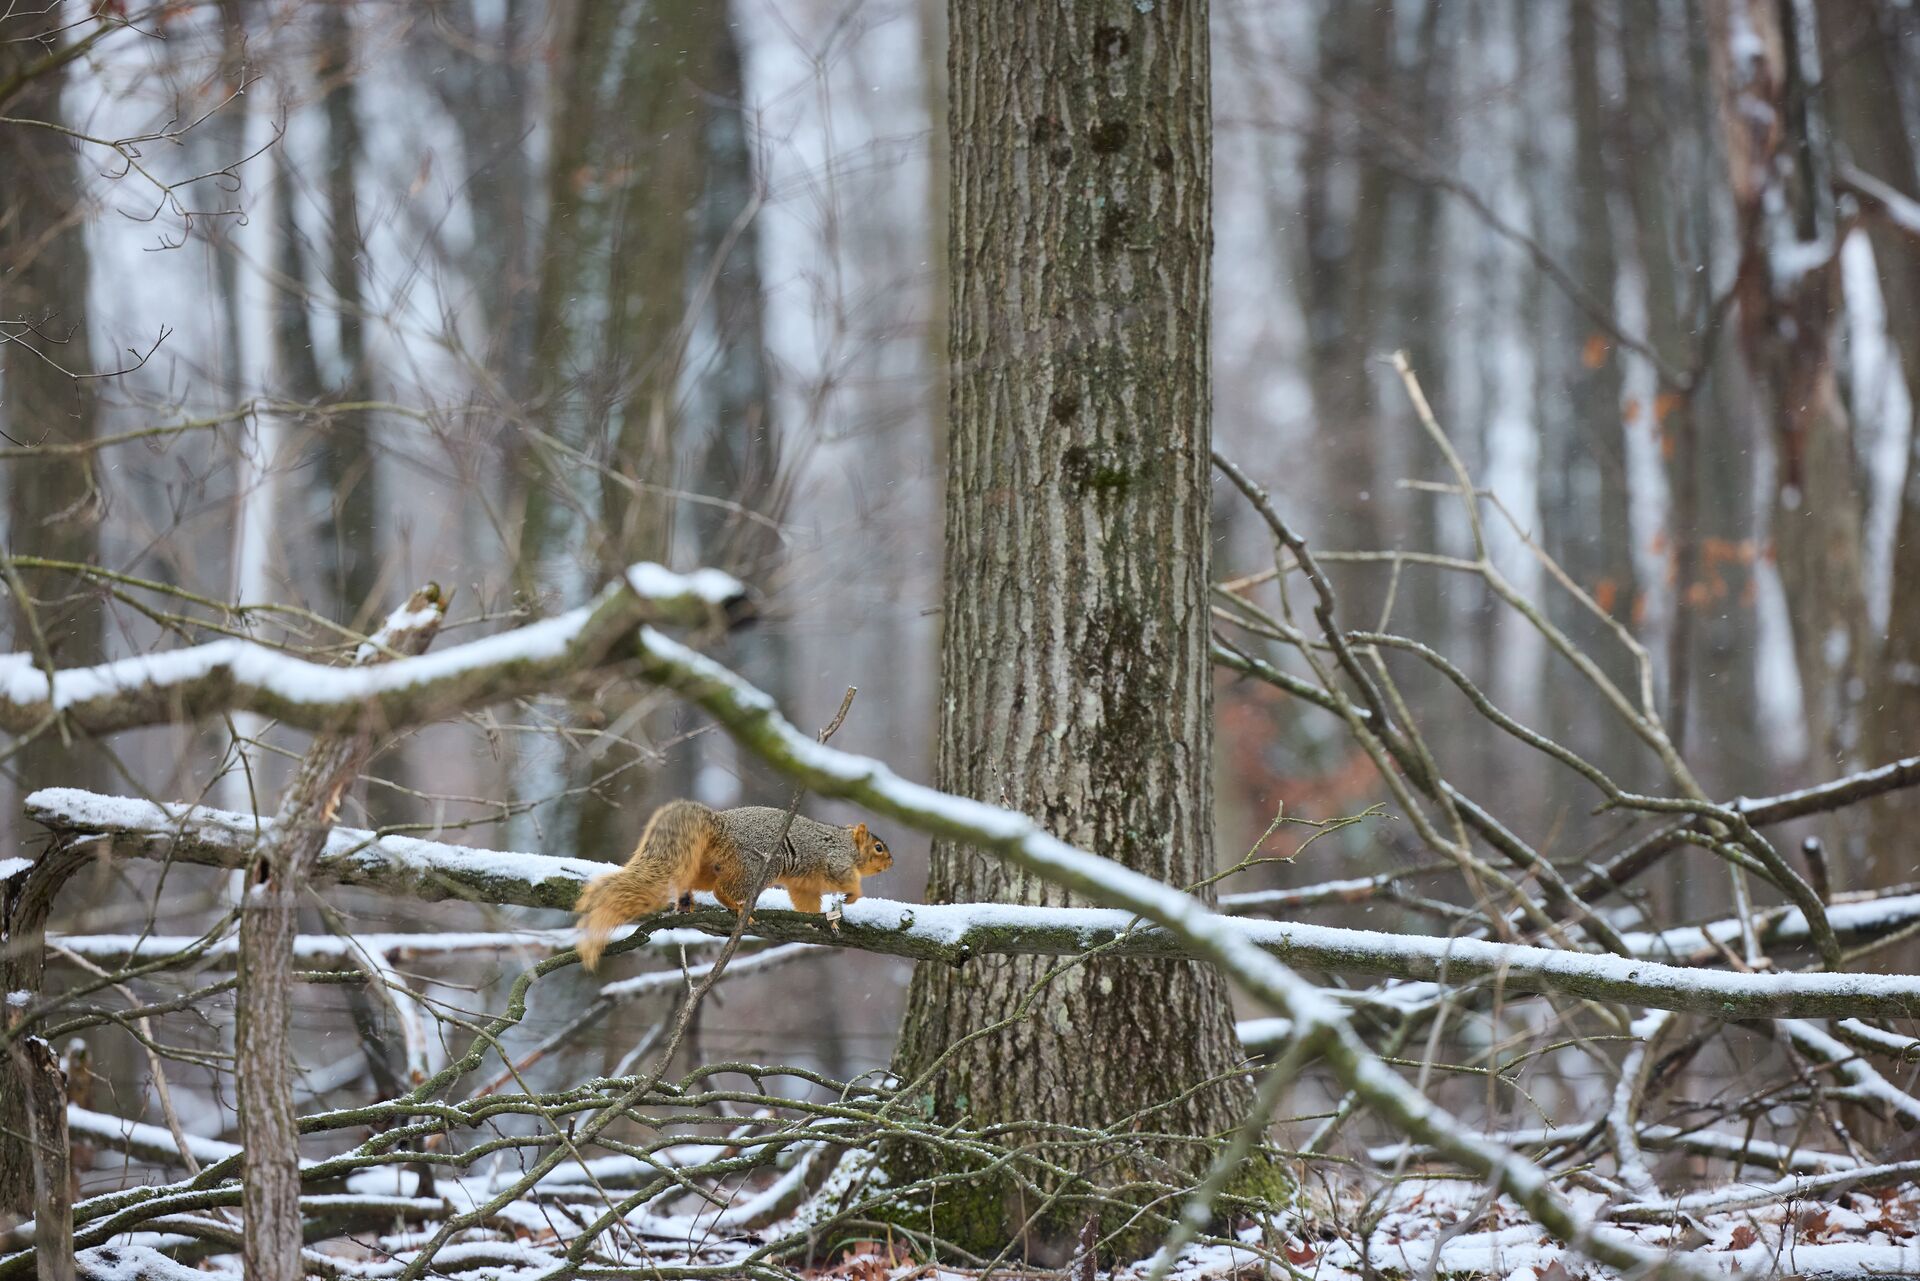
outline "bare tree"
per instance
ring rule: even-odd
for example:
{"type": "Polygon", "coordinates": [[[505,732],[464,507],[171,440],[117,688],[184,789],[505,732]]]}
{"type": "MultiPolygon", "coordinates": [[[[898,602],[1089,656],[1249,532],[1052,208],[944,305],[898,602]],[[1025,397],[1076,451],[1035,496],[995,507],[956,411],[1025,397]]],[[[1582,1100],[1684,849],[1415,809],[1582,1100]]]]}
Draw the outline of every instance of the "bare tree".
{"type": "MultiPolygon", "coordinates": [[[[1010,3],[950,8],[952,90],[951,399],[939,780],[945,789],[1030,810],[1055,833],[1176,886],[1201,882],[1213,872],[1207,606],[1210,513],[1208,320],[1211,186],[1207,5],[1198,2],[1127,11],[1097,3],[1041,7],[1010,3]]],[[[1047,971],[1019,961],[961,971],[926,965],[917,970],[895,1070],[926,1088],[934,1116],[1101,1127],[1179,1095],[1178,1081],[1211,1083],[1155,1114],[1154,1129],[1188,1136],[1219,1132],[1247,1106],[1219,975],[1191,965],[1110,965],[1099,960],[1043,993],[1033,1017],[1002,1023],[1047,971]]],[[[992,1249],[1015,1231],[1036,1260],[1063,1259],[1081,1226],[1004,1188],[934,1208],[938,1235],[992,1249]]],[[[1060,889],[944,843],[934,853],[929,899],[1062,904],[1060,889]]],[[[1162,1161],[1180,1169],[1195,1153],[1173,1146],[1129,1158],[1101,1175],[1120,1184],[1162,1161]]]]}

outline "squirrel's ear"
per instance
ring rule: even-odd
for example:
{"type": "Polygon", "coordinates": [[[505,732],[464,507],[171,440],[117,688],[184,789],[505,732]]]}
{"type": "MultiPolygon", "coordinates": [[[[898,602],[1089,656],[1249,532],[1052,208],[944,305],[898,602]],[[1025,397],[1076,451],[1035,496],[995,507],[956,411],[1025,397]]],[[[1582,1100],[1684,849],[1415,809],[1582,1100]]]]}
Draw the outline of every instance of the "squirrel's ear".
{"type": "Polygon", "coordinates": [[[866,824],[863,821],[853,826],[850,830],[852,837],[856,843],[864,843],[868,838],[868,832],[866,824]]]}

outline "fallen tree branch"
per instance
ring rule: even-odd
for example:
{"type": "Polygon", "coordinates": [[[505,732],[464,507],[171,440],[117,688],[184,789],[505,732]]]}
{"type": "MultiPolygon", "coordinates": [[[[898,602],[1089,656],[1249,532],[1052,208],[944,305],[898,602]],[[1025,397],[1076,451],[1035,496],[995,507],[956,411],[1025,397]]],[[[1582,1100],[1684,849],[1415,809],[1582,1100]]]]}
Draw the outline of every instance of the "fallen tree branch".
{"type": "Polygon", "coordinates": [[[1750,1209],[1795,1200],[1838,1196],[1851,1189],[1896,1184],[1920,1175],[1920,1160],[1811,1175],[1794,1174],[1765,1185],[1740,1184],[1663,1201],[1631,1202],[1614,1207],[1606,1214],[1610,1220],[1623,1223],[1657,1223],[1677,1221],[1686,1216],[1750,1209]]]}
{"type": "MultiPolygon", "coordinates": [[[[1746,974],[1479,940],[1389,934],[1294,922],[1210,916],[1208,930],[1303,968],[1462,985],[1492,980],[1508,991],[1549,992],[1726,1018],[1920,1016],[1920,976],[1791,973],[1746,974]]],[[[1069,956],[1110,945],[1115,956],[1208,958],[1174,931],[1139,924],[1130,910],[985,904],[927,905],[868,898],[846,906],[837,929],[818,915],[792,912],[782,890],[768,890],[749,933],[768,942],[804,942],[956,964],[987,954],[1069,956]]],[[[535,854],[498,852],[336,828],[312,876],[431,899],[457,898],[511,905],[570,908],[580,886],[604,864],[535,854]]],[[[28,796],[26,812],[64,837],[109,833],[113,853],[229,867],[243,866],[253,819],[203,807],[173,807],[67,789],[47,789],[28,796]]],[[[735,916],[701,894],[694,912],[659,918],[681,928],[723,938],[735,927],[735,916]]],[[[610,955],[638,944],[616,942],[610,955]]]]}
{"type": "MultiPolygon", "coordinates": [[[[1752,827],[1764,827],[1820,813],[1832,812],[1883,794],[1920,785],[1920,755],[1868,769],[1828,783],[1764,798],[1737,798],[1727,807],[1742,816],[1752,827]]],[[[1685,842],[1682,835],[1701,826],[1697,818],[1670,823],[1643,836],[1606,863],[1592,869],[1573,885],[1575,895],[1589,903],[1623,888],[1685,842]]]]}
{"type": "Polygon", "coordinates": [[[649,623],[697,624],[744,617],[747,596],[740,582],[714,569],[681,576],[652,563],[635,564],[587,606],[542,621],[428,655],[363,669],[335,667],[300,659],[249,641],[233,639],[48,674],[26,653],[0,655],[0,731],[27,734],[57,714],[72,728],[96,734],[156,724],[175,723],[222,711],[248,711],[314,732],[331,731],[364,718],[392,728],[421,725],[475,705],[550,689],[566,678],[607,661],[636,626],[649,623]]]}
{"type": "MultiPolygon", "coordinates": [[[[1304,980],[1234,930],[1219,928],[1224,919],[1189,895],[1048,835],[1026,815],[903,780],[881,762],[816,744],[781,717],[773,700],[723,666],[650,628],[642,628],[639,639],[646,676],[692,701],[775,768],[823,795],[854,800],[921,831],[987,849],[1031,874],[1151,920],[1296,1025],[1299,1051],[1317,1050],[1345,1086],[1358,1094],[1381,1118],[1415,1140],[1430,1145],[1508,1194],[1548,1231],[1610,1266],[1639,1270],[1663,1267],[1681,1275],[1706,1275],[1683,1258],[1667,1256],[1579,1214],[1554,1188],[1547,1172],[1517,1154],[1468,1131],[1432,1104],[1363,1046],[1341,1009],[1304,980]]],[[[1630,964],[1617,958],[1580,957],[1583,962],[1630,964]]]]}
{"type": "Polygon", "coordinates": [[[1854,197],[1865,212],[1880,218],[1902,235],[1920,245],[1920,201],[1908,196],[1889,184],[1852,164],[1842,163],[1837,166],[1833,182],[1837,189],[1854,197]]]}
{"type": "MultiPolygon", "coordinates": [[[[1781,1144],[1744,1135],[1705,1129],[1691,1130],[1672,1125],[1642,1125],[1635,1134],[1640,1145],[1652,1150],[1673,1150],[1726,1161],[1734,1164],[1801,1174],[1821,1174],[1857,1170],[1861,1163],[1844,1154],[1781,1144]]],[[[1499,1141],[1518,1149],[1543,1149],[1578,1144],[1594,1133],[1594,1126],[1546,1126],[1503,1132],[1493,1137],[1499,1141]]],[[[1387,1168],[1403,1160],[1426,1162],[1435,1158],[1433,1150],[1400,1143],[1374,1146],[1367,1151],[1369,1161],[1387,1168]]]]}
{"type": "MultiPolygon", "coordinates": [[[[1838,903],[1828,907],[1828,918],[1840,942],[1855,946],[1875,942],[1920,921],[1920,893],[1905,893],[1838,903]]],[[[1737,943],[1742,935],[1739,921],[1724,918],[1701,925],[1675,927],[1655,932],[1635,932],[1624,936],[1636,956],[1684,959],[1717,951],[1717,946],[1737,943]]],[[[1754,922],[1761,943],[1768,947],[1807,943],[1810,937],[1805,916],[1797,907],[1783,906],[1768,910],[1754,922]]]]}
{"type": "MultiPolygon", "coordinates": [[[[546,955],[571,947],[575,933],[572,929],[530,929],[475,932],[358,933],[351,936],[302,934],[295,939],[295,958],[307,962],[338,961],[350,969],[357,950],[364,950],[394,963],[474,952],[524,951],[546,955]]],[[[101,964],[123,964],[141,959],[173,957],[200,941],[193,936],[156,934],[49,935],[50,946],[101,964]]],[[[229,935],[195,951],[194,964],[232,962],[238,941],[229,935]]],[[[656,946],[695,945],[711,942],[707,936],[694,931],[659,931],[650,940],[656,946]]]]}
{"type": "Polygon", "coordinates": [[[154,1164],[186,1166],[186,1157],[204,1165],[238,1155],[242,1149],[237,1145],[214,1139],[186,1135],[191,1150],[183,1154],[175,1136],[166,1128],[106,1114],[69,1104],[67,1110],[69,1134],[154,1164]]]}
{"type": "Polygon", "coordinates": [[[1840,808],[1889,792],[1920,785],[1920,756],[1914,756],[1858,772],[1830,782],[1766,798],[1736,800],[1731,807],[1756,826],[1765,826],[1840,808]]]}
{"type": "MultiPolygon", "coordinates": [[[[311,880],[370,888],[425,901],[456,899],[492,904],[570,910],[584,882],[605,869],[605,863],[582,859],[487,850],[351,828],[333,828],[311,870],[311,880]]],[[[272,824],[248,814],[199,806],[163,806],[139,799],[107,796],[71,788],[50,788],[27,797],[26,814],[61,835],[100,834],[111,837],[110,854],[233,869],[244,867],[261,828],[272,824]]]]}

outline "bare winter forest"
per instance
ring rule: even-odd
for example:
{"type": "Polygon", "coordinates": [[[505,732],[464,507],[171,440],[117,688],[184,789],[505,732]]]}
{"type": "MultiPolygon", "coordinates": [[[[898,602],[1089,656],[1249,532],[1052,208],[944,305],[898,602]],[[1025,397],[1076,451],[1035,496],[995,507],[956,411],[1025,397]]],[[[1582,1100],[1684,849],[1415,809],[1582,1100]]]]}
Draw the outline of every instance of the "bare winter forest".
{"type": "Polygon", "coordinates": [[[335,1278],[1360,1279],[1920,1276],[1920,7],[1897,0],[0,0],[0,789],[0,1278],[335,1278]]]}

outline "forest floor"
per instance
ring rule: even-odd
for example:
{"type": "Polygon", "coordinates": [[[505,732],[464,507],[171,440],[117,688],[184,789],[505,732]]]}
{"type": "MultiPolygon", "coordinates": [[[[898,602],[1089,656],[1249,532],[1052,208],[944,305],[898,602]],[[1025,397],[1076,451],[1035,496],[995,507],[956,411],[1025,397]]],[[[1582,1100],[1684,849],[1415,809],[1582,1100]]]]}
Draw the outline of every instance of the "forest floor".
{"type": "MultiPolygon", "coordinates": [[[[1620,1275],[1546,1235],[1516,1204],[1470,1181],[1450,1177],[1407,1179],[1370,1197],[1344,1193],[1303,1214],[1245,1227],[1243,1249],[1216,1243],[1187,1249],[1170,1272],[1168,1281],[1245,1281],[1268,1276],[1303,1281],[1603,1281],[1620,1275]]],[[[1920,1183],[1900,1187],[1779,1201],[1747,1208],[1685,1213],[1676,1224],[1619,1225],[1655,1252],[1684,1252],[1695,1267],[1729,1277],[1851,1281],[1883,1277],[1920,1277],[1920,1183]]],[[[487,1228],[464,1234],[435,1257],[433,1275],[516,1281],[550,1274],[564,1262],[567,1215],[545,1230],[487,1228]]],[[[723,1269],[801,1226],[794,1220],[752,1233],[715,1233],[696,1218],[635,1224],[636,1276],[661,1268],[723,1269]]],[[[800,1274],[811,1281],[980,1281],[984,1272],[916,1261],[902,1245],[857,1241],[800,1274]]],[[[181,1244],[160,1234],[140,1234],[79,1254],[83,1275],[142,1281],[180,1281],[239,1272],[235,1257],[204,1260],[211,1273],[171,1261],[155,1249],[181,1244]]],[[[360,1238],[354,1251],[325,1250],[328,1271],[341,1278],[391,1278],[400,1274],[427,1234],[415,1231],[377,1239],[360,1238]]],[[[1080,1261],[1058,1270],[1040,1270],[1012,1262],[990,1271],[1006,1281],[1147,1281],[1152,1261],[1094,1269],[1080,1261]]],[[[1607,1211],[1604,1194],[1575,1189],[1567,1197],[1589,1218],[1607,1211]]],[[[1746,1194],[1747,1185],[1729,1185],[1708,1196],[1723,1203],[1746,1194]]]]}
{"type": "MultiPolygon", "coordinates": [[[[1453,1178],[1404,1181],[1371,1203],[1355,1198],[1313,1221],[1299,1223],[1277,1244],[1301,1275],[1333,1281],[1366,1276],[1535,1281],[1598,1281],[1616,1274],[1550,1237],[1507,1197],[1491,1198],[1483,1185],[1453,1178]]],[[[1694,1263],[1728,1276],[1821,1278],[1920,1277],[1920,1184],[1783,1201],[1752,1208],[1688,1214],[1677,1224],[1620,1225],[1652,1249],[1684,1251],[1694,1263]]],[[[1190,1250],[1171,1275],[1179,1281],[1216,1281],[1247,1276],[1261,1261],[1222,1245],[1190,1250]]],[[[1590,1217],[1604,1212],[1608,1199],[1599,1192],[1569,1190],[1568,1200],[1590,1217]]],[[[1147,1268],[1122,1269],[1115,1280],[1145,1278],[1147,1268]]],[[[1257,1227],[1242,1234],[1251,1244],[1262,1239],[1257,1227]]]]}
{"type": "MultiPolygon", "coordinates": [[[[1619,1275],[1551,1238],[1507,1197],[1490,1198],[1483,1185],[1452,1178],[1406,1181],[1371,1202],[1344,1198],[1336,1212],[1242,1231],[1248,1246],[1285,1254],[1291,1269],[1272,1267],[1254,1250],[1215,1245],[1190,1248],[1169,1273],[1169,1281],[1241,1281],[1268,1276],[1334,1281],[1371,1277],[1453,1281],[1598,1281],[1619,1275]]],[[[1920,1184],[1903,1187],[1781,1202],[1764,1207],[1688,1215],[1677,1225],[1633,1225],[1626,1228],[1653,1250],[1686,1252],[1694,1264],[1726,1276],[1836,1281],[1883,1277],[1920,1277],[1920,1184]]],[[[812,1274],[824,1281],[974,1281],[980,1273],[892,1261],[876,1250],[859,1250],[812,1274]]],[[[1106,1281],[1145,1281],[1152,1264],[1143,1262],[1095,1274],[1106,1281]]],[[[1573,1191],[1569,1198],[1589,1215],[1602,1211],[1606,1200],[1600,1193],[1573,1191]]],[[[1003,1277],[1036,1276],[1017,1268],[1003,1277]]],[[[1089,1275],[1069,1268],[1063,1276],[1089,1275]]]]}

